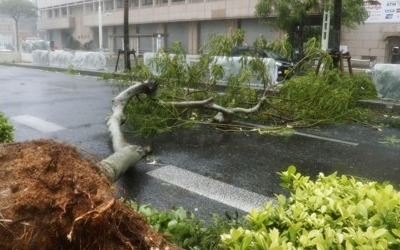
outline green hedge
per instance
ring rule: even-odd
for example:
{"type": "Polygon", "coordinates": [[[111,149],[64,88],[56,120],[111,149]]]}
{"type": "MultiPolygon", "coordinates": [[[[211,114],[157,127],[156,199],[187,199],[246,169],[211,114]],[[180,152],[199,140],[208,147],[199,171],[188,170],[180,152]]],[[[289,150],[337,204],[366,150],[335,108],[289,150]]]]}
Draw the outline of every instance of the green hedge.
{"type": "Polygon", "coordinates": [[[325,176],[321,173],[316,181],[312,181],[306,176],[296,173],[295,167],[290,167],[287,171],[280,174],[284,186],[290,193],[289,197],[278,195],[276,201],[270,202],[261,210],[254,210],[245,217],[248,223],[245,227],[234,228],[227,234],[223,234],[221,243],[223,249],[365,249],[400,249],[400,192],[396,191],[393,186],[387,183],[367,182],[351,177],[333,175],[325,176]]]}
{"type": "Polygon", "coordinates": [[[13,140],[13,135],[14,129],[12,125],[1,111],[0,113],[0,143],[8,142],[12,142],[13,140]]]}

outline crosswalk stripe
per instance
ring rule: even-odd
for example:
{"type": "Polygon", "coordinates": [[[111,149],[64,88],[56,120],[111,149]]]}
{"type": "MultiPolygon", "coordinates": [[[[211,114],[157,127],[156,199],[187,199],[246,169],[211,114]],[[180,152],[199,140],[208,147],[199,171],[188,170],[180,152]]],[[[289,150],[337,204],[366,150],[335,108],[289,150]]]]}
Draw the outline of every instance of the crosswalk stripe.
{"type": "Polygon", "coordinates": [[[11,120],[30,127],[39,131],[46,133],[56,132],[57,131],[67,129],[54,123],[49,122],[34,116],[26,115],[19,115],[21,116],[17,116],[11,117],[11,120]]]}
{"type": "Polygon", "coordinates": [[[259,209],[268,202],[271,198],[240,188],[234,186],[223,182],[188,171],[172,165],[168,165],[148,172],[148,175],[174,185],[183,188],[192,192],[222,203],[246,212],[250,212],[254,208],[259,209]]]}

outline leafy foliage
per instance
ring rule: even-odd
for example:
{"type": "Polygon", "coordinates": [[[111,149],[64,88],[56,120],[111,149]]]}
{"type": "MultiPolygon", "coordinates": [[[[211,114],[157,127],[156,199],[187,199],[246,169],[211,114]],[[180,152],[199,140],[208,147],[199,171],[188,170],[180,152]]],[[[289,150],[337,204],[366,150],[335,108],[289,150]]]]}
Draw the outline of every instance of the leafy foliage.
{"type": "Polygon", "coordinates": [[[13,133],[14,129],[12,125],[1,111],[0,113],[0,143],[5,143],[14,141],[13,140],[13,133]]]}
{"type": "Polygon", "coordinates": [[[310,124],[322,122],[336,122],[354,120],[360,120],[364,119],[362,110],[357,107],[357,101],[361,99],[367,99],[376,98],[377,94],[372,81],[364,75],[356,75],[352,76],[339,74],[337,71],[327,71],[324,75],[317,76],[313,73],[303,76],[290,79],[282,86],[274,103],[280,110],[284,110],[286,116],[290,116],[290,119],[301,124],[310,124]]]}
{"type": "Polygon", "coordinates": [[[136,202],[130,200],[125,202],[131,207],[143,216],[147,221],[156,231],[166,235],[170,241],[184,249],[193,249],[197,250],[204,249],[217,249],[220,242],[220,235],[223,233],[228,233],[231,228],[243,225],[244,220],[236,214],[232,216],[226,213],[224,217],[214,214],[212,216],[212,222],[208,224],[203,220],[196,218],[194,214],[180,207],[165,211],[159,211],[150,205],[143,205],[139,206],[136,202]]]}
{"type": "Polygon", "coordinates": [[[21,17],[32,18],[37,17],[36,8],[33,4],[33,3],[27,0],[2,0],[4,1],[0,1],[0,14],[3,14],[10,17],[14,20],[16,27],[16,47],[19,52],[19,45],[18,24],[21,17]]]}
{"type": "Polygon", "coordinates": [[[314,182],[308,177],[296,172],[295,166],[290,166],[287,171],[279,173],[282,187],[288,191],[289,196],[278,195],[259,210],[253,209],[250,213],[243,217],[228,215],[222,216],[213,214],[211,223],[196,218],[193,214],[180,207],[165,211],[160,211],[149,205],[140,206],[132,201],[125,201],[128,205],[143,215],[151,226],[157,231],[166,235],[170,241],[185,249],[323,249],[398,249],[400,245],[400,192],[388,183],[380,183],[362,180],[349,176],[338,176],[336,172],[327,176],[320,173],[314,182]]]}
{"type": "Polygon", "coordinates": [[[224,248],[233,249],[329,249],[397,249],[400,245],[399,223],[400,219],[400,192],[396,191],[391,184],[379,184],[375,182],[364,182],[351,177],[339,176],[335,173],[329,176],[319,175],[316,181],[310,181],[309,177],[296,173],[296,169],[292,166],[287,171],[280,174],[283,185],[292,195],[288,198],[281,195],[277,195],[277,201],[268,203],[261,211],[253,210],[246,218],[250,224],[248,229],[240,228],[232,229],[230,233],[222,236],[222,241],[224,248]]]}
{"type": "Polygon", "coordinates": [[[0,2],[0,13],[7,15],[14,19],[17,23],[21,16],[22,17],[35,17],[36,15],[36,9],[35,7],[30,1],[26,0],[5,0],[0,2]]]}
{"type": "MultiPolygon", "coordinates": [[[[312,20],[315,19],[316,14],[321,14],[324,9],[334,11],[334,0],[321,0],[323,1],[311,0],[260,0],[257,5],[255,13],[261,20],[280,29],[285,31],[288,35],[289,42],[298,49],[301,57],[303,53],[303,42],[312,36],[313,38],[312,29],[305,28],[314,25],[312,20]]],[[[364,0],[343,0],[341,14],[341,23],[348,27],[354,27],[368,18],[368,14],[364,6],[364,0]]]]}
{"type": "MultiPolygon", "coordinates": [[[[361,99],[368,99],[376,97],[375,87],[370,79],[363,74],[351,76],[343,74],[331,69],[332,59],[328,53],[321,51],[319,42],[314,38],[308,40],[304,47],[306,56],[295,65],[294,70],[295,76],[288,80],[284,80],[277,91],[268,91],[270,79],[263,58],[242,56],[240,60],[240,69],[228,74],[225,66],[215,63],[217,56],[226,54],[243,39],[244,35],[241,31],[212,36],[211,41],[202,48],[203,52],[195,62],[188,63],[182,47],[178,42],[166,51],[158,53],[152,58],[149,65],[139,62],[135,64],[133,70],[123,75],[104,75],[105,78],[112,79],[120,86],[128,86],[135,80],[155,79],[158,84],[158,92],[149,98],[143,94],[133,99],[126,109],[128,127],[143,135],[150,135],[157,132],[168,131],[173,127],[186,127],[209,121],[215,116],[217,112],[204,109],[193,109],[175,108],[164,103],[172,101],[176,102],[204,100],[211,98],[216,103],[227,108],[241,107],[246,108],[254,107],[263,96],[267,95],[267,103],[260,107],[259,111],[249,114],[241,114],[235,117],[269,125],[276,125],[280,126],[289,122],[293,126],[303,126],[318,123],[345,122],[357,120],[367,121],[366,110],[357,108],[357,101],[361,99]],[[322,74],[316,75],[309,62],[317,57],[324,65],[325,70],[322,74]],[[264,84],[263,89],[254,89],[251,83],[257,82],[264,84]]],[[[258,49],[271,48],[281,51],[290,49],[287,40],[268,42],[261,36],[255,44],[258,49]]]]}
{"type": "Polygon", "coordinates": [[[251,79],[257,78],[264,82],[269,81],[263,62],[258,58],[248,61],[241,62],[250,66],[235,75],[231,75],[227,80],[225,92],[222,96],[217,90],[216,85],[222,78],[225,70],[219,65],[212,66],[215,55],[222,55],[231,51],[233,47],[245,37],[241,30],[224,35],[212,36],[210,42],[213,46],[206,45],[201,49],[208,52],[202,54],[196,63],[187,64],[184,51],[179,43],[174,44],[169,50],[158,53],[151,60],[149,67],[139,62],[131,73],[133,76],[129,79],[136,79],[141,80],[151,78],[155,79],[159,84],[157,95],[148,100],[145,96],[136,98],[134,103],[130,103],[126,109],[127,119],[130,128],[143,135],[149,135],[156,132],[167,131],[172,127],[189,126],[211,119],[216,113],[207,111],[200,112],[196,110],[178,109],[164,105],[159,100],[166,102],[171,101],[187,101],[204,100],[211,97],[219,104],[228,107],[244,106],[249,107],[257,103],[260,93],[248,86],[251,79]],[[153,75],[150,68],[157,73],[153,75]]]}
{"type": "Polygon", "coordinates": [[[326,177],[321,173],[315,181],[310,181],[309,177],[296,173],[296,168],[292,166],[285,172],[279,174],[283,185],[290,193],[290,198],[279,194],[276,201],[271,201],[261,210],[254,210],[246,216],[249,226],[230,229],[230,233],[222,235],[222,248],[227,249],[398,249],[400,245],[400,192],[396,191],[392,185],[385,183],[381,184],[374,182],[364,182],[353,177],[339,176],[335,173],[326,177]]]}

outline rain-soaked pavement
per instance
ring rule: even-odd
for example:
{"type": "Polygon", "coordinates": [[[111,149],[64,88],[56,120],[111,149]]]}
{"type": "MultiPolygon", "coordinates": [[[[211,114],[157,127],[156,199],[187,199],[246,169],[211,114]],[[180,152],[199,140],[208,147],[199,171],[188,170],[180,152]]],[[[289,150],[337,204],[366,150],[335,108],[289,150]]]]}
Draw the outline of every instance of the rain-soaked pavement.
{"type": "MultiPolygon", "coordinates": [[[[283,171],[290,165],[295,165],[300,173],[306,175],[315,176],[320,172],[327,174],[337,171],[341,174],[347,174],[378,181],[389,181],[400,187],[400,143],[395,143],[400,137],[400,130],[391,128],[374,129],[359,125],[347,125],[342,124],[301,129],[291,136],[274,136],[252,132],[227,132],[212,127],[202,126],[195,129],[182,129],[145,139],[128,134],[130,141],[141,145],[150,144],[153,148],[153,154],[130,169],[127,173],[117,184],[117,192],[124,197],[134,198],[143,204],[150,203],[161,209],[181,206],[204,217],[210,213],[241,210],[247,211],[249,207],[257,205],[282,192],[276,172],[283,171]]],[[[16,128],[16,137],[17,141],[39,138],[52,138],[72,143],[100,157],[104,157],[111,153],[110,144],[104,120],[110,111],[110,101],[117,91],[104,82],[93,77],[75,76],[52,72],[4,66],[0,66],[0,110],[10,117],[16,128]]]]}

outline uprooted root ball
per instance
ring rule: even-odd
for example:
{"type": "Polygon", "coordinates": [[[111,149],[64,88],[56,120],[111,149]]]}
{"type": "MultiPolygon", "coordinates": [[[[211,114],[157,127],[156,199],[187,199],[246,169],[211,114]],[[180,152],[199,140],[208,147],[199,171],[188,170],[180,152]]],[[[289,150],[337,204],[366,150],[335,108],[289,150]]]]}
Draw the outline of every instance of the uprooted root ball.
{"type": "Polygon", "coordinates": [[[137,249],[177,249],[171,245],[160,235],[154,232],[138,214],[116,199],[112,187],[112,183],[102,176],[94,163],[80,155],[75,147],[63,143],[59,143],[49,140],[39,140],[9,144],[0,144],[0,249],[137,249]]]}

